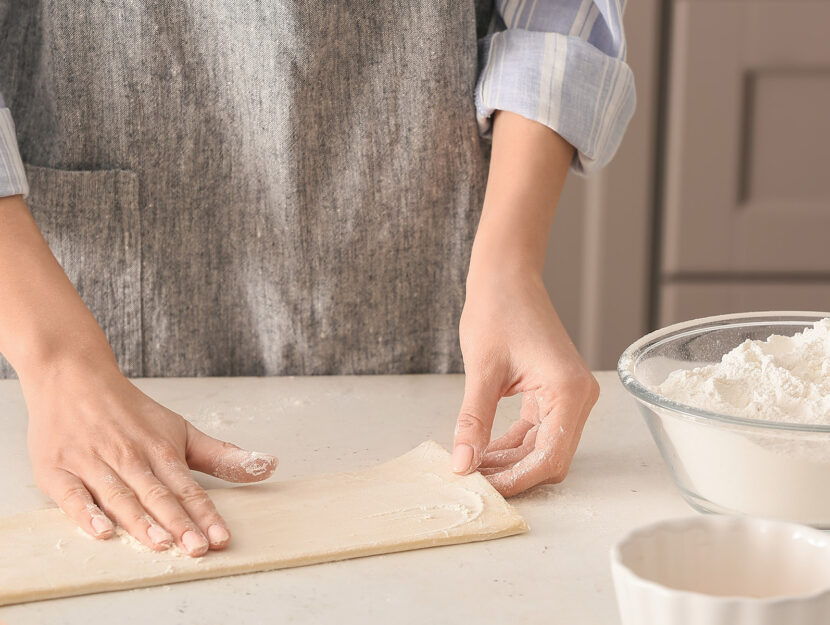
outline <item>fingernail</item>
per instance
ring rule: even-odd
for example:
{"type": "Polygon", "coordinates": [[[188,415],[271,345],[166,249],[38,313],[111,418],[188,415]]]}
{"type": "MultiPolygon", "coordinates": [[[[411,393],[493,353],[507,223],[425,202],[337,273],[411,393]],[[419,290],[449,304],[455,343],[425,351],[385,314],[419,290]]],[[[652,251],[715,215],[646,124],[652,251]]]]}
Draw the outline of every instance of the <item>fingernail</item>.
{"type": "Polygon", "coordinates": [[[147,530],[147,534],[154,544],[159,545],[172,542],[172,536],[168,532],[158,525],[151,524],[147,530]]]}
{"type": "Polygon", "coordinates": [[[93,516],[91,523],[92,527],[98,536],[114,529],[112,522],[106,517],[102,515],[93,516]]]}
{"type": "Polygon", "coordinates": [[[455,446],[452,456],[452,470],[456,473],[464,473],[470,469],[473,459],[474,452],[472,447],[467,444],[460,444],[455,446]]]}
{"type": "Polygon", "coordinates": [[[207,545],[205,538],[192,530],[187,530],[182,536],[182,542],[186,549],[190,554],[204,550],[207,545]]]}
{"type": "Polygon", "coordinates": [[[212,545],[220,545],[227,541],[230,537],[228,531],[222,526],[214,524],[208,528],[208,536],[209,540],[212,545]]]}

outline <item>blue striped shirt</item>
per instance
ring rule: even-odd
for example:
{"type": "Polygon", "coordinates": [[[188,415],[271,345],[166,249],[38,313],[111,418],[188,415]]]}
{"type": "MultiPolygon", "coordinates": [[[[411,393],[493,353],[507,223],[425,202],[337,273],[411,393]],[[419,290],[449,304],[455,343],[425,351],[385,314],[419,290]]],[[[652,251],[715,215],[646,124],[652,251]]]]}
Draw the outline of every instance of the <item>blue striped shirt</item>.
{"type": "Polygon", "coordinates": [[[576,148],[573,170],[586,173],[604,166],[614,155],[634,110],[636,100],[633,75],[624,60],[626,50],[622,19],[625,0],[496,0],[496,6],[500,19],[499,30],[483,39],[480,45],[481,69],[475,95],[479,127],[486,136],[490,130],[490,119],[495,110],[511,111],[550,127],[576,148]]]}
{"type": "MultiPolygon", "coordinates": [[[[511,111],[550,127],[576,148],[572,169],[580,173],[587,173],[603,166],[610,160],[618,147],[635,107],[634,76],[625,61],[625,41],[622,19],[625,0],[496,0],[496,19],[490,34],[479,42],[480,72],[475,91],[476,114],[481,134],[489,136],[492,116],[497,109],[511,111]]],[[[0,95],[0,197],[28,193],[28,185],[16,141],[13,120],[0,95]]]]}

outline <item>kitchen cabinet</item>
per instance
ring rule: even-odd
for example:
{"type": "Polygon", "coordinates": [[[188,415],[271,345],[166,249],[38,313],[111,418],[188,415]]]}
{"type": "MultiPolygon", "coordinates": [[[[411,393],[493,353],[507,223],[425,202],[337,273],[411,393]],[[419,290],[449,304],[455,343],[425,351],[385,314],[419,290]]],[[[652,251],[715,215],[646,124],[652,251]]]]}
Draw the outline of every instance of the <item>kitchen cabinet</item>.
{"type": "Polygon", "coordinates": [[[755,282],[730,281],[718,282],[713,281],[668,283],[661,288],[660,314],[659,323],[662,326],[689,319],[721,314],[766,310],[785,310],[797,305],[799,310],[827,311],[830,300],[830,283],[820,281],[808,280],[797,282],[791,278],[781,281],[763,280],[755,282]]]}
{"type": "Polygon", "coordinates": [[[665,152],[658,324],[710,314],[756,309],[830,309],[830,176],[826,175],[830,156],[830,75],[830,2],[800,1],[775,2],[751,0],[724,2],[690,0],[674,3],[665,152]]]}
{"type": "Polygon", "coordinates": [[[830,250],[826,237],[830,229],[830,179],[826,171],[830,156],[830,40],[826,29],[830,23],[830,2],[716,2],[689,1],[676,4],[669,109],[663,268],[667,273],[706,272],[795,272],[830,271],[830,250]]]}
{"type": "Polygon", "coordinates": [[[830,83],[830,1],[826,0],[640,0],[628,3],[625,18],[629,62],[635,75],[639,106],[615,159],[606,169],[587,179],[572,176],[567,183],[551,235],[545,279],[555,305],[568,331],[592,368],[611,368],[626,345],[649,330],[678,321],[722,313],[773,309],[830,310],[830,83]]]}

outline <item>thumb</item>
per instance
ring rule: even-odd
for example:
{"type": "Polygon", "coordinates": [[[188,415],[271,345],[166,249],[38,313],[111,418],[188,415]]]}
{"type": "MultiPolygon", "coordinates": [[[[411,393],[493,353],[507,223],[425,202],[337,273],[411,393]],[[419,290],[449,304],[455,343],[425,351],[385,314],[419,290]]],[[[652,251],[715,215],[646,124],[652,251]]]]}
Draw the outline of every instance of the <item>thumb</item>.
{"type": "Polygon", "coordinates": [[[193,469],[219,478],[231,482],[256,482],[264,480],[271,476],[275,470],[278,463],[277,458],[272,455],[244,450],[235,445],[212,438],[187,423],[187,442],[186,457],[188,465],[193,469]]]}
{"type": "Polygon", "coordinates": [[[494,418],[500,395],[494,385],[487,385],[479,378],[472,379],[468,377],[461,409],[457,420],[452,458],[452,469],[455,473],[466,474],[476,470],[481,462],[485,450],[489,442],[494,418]]]}

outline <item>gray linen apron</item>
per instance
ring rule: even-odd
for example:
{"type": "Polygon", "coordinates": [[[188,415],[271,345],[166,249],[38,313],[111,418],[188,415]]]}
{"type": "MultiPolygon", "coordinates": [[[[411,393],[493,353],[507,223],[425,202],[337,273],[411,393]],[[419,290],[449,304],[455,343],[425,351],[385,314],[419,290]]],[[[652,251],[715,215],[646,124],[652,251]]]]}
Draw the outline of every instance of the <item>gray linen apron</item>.
{"type": "MultiPolygon", "coordinates": [[[[485,184],[487,148],[477,134],[472,97],[477,74],[477,36],[489,20],[490,2],[427,0],[400,2],[357,0],[322,3],[282,0],[160,0],[154,1],[56,0],[0,2],[0,90],[12,111],[31,188],[29,206],[53,250],[108,335],[124,373],[134,376],[256,375],[442,372],[462,370],[457,334],[467,264],[485,184]]],[[[0,376],[13,374],[3,361],[0,376]]]]}

